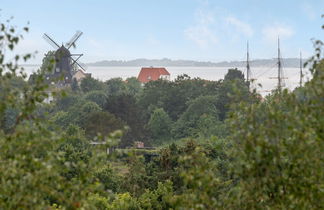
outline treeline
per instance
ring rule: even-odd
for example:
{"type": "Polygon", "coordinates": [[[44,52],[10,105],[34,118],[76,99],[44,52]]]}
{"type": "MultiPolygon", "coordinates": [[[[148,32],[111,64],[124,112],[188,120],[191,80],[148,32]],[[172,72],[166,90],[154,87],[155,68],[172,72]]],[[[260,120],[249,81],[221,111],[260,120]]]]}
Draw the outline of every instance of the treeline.
{"type": "MultiPolygon", "coordinates": [[[[125,82],[117,78],[104,82],[86,78],[79,87],[75,82],[70,89],[63,92],[50,89],[44,81],[44,75],[41,71],[34,75],[32,82],[26,82],[26,75],[19,72],[18,66],[13,62],[7,62],[4,52],[14,49],[21,37],[14,28],[5,23],[0,28],[0,139],[0,209],[322,209],[324,201],[323,183],[324,141],[324,99],[324,62],[321,51],[323,43],[319,41],[315,42],[316,51],[312,61],[312,79],[303,86],[291,91],[278,89],[261,101],[256,94],[248,92],[248,85],[244,81],[242,73],[236,70],[231,70],[222,81],[213,82],[190,78],[183,76],[172,82],[162,81],[150,82],[142,88],[133,77],[125,82]],[[107,156],[105,148],[119,145],[130,145],[137,139],[143,139],[149,144],[155,145],[168,144],[156,150],[150,151],[131,149],[118,149],[107,156]],[[54,103],[43,103],[50,95],[55,98],[54,103]],[[93,140],[103,143],[95,146],[89,143],[93,140]]],[[[15,60],[28,59],[31,55],[15,56],[15,60]]]]}
{"type": "Polygon", "coordinates": [[[132,146],[135,141],[143,141],[149,146],[157,146],[177,140],[190,137],[197,138],[207,138],[213,136],[223,137],[227,135],[227,131],[224,121],[231,106],[242,101],[251,102],[257,100],[256,95],[251,94],[248,89],[248,85],[244,80],[244,76],[241,71],[234,69],[230,69],[224,80],[216,81],[209,81],[196,78],[192,79],[186,75],[179,76],[175,81],[158,80],[149,82],[143,87],[136,78],[129,78],[124,81],[120,78],[115,78],[104,82],[91,78],[86,78],[81,81],[80,86],[75,80],[69,89],[65,89],[67,95],[57,98],[47,107],[50,114],[50,120],[64,129],[71,125],[76,125],[83,129],[89,139],[93,138],[99,133],[106,135],[117,129],[124,130],[120,147],[132,146]],[[235,88],[239,90],[241,94],[239,98],[234,98],[235,88]]]}

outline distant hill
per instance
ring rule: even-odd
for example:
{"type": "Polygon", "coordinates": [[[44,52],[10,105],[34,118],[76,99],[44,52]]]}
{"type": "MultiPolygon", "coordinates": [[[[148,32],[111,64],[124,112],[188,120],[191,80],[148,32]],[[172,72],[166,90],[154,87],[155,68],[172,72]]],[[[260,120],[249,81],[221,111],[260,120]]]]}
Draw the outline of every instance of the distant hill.
{"type": "MultiPolygon", "coordinates": [[[[163,59],[146,59],[138,59],[125,61],[121,60],[108,60],[100,61],[92,63],[87,63],[84,65],[91,66],[139,66],[137,67],[146,66],[172,66],[187,67],[191,66],[204,67],[243,67],[246,65],[246,61],[234,61],[226,62],[228,61],[220,62],[208,62],[188,60],[173,60],[165,58],[163,59]]],[[[250,61],[251,67],[268,67],[276,65],[278,59],[258,59],[250,61]]],[[[283,67],[295,67],[295,68],[299,67],[299,62],[300,62],[298,58],[282,58],[283,67]]],[[[307,60],[303,60],[304,63],[307,60]]]]}

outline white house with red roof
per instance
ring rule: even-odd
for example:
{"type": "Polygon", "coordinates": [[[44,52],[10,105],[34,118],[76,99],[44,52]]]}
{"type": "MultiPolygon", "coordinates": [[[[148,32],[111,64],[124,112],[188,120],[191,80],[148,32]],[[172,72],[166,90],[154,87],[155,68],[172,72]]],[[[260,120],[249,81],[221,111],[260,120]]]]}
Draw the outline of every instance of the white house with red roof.
{"type": "Polygon", "coordinates": [[[170,80],[170,73],[163,67],[155,68],[157,67],[143,67],[140,72],[137,79],[142,83],[146,83],[150,81],[155,81],[159,79],[170,80]]]}

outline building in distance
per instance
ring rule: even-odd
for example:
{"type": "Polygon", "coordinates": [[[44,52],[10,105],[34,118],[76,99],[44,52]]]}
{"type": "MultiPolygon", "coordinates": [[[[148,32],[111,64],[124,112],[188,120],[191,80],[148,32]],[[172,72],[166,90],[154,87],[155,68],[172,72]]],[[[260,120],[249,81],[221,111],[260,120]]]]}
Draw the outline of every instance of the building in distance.
{"type": "Polygon", "coordinates": [[[146,83],[150,81],[155,81],[161,79],[166,80],[170,80],[170,73],[165,69],[167,68],[161,67],[158,68],[154,67],[142,67],[142,68],[139,74],[137,79],[142,83],[146,83]]]}
{"type": "Polygon", "coordinates": [[[76,80],[79,84],[82,80],[83,79],[87,77],[91,77],[91,73],[86,73],[81,69],[80,69],[76,71],[73,76],[72,79],[76,79],[76,80]]]}
{"type": "Polygon", "coordinates": [[[81,31],[77,31],[75,35],[72,37],[70,41],[65,44],[60,45],[56,42],[49,36],[46,34],[43,35],[43,37],[55,50],[54,52],[45,54],[45,62],[47,59],[47,63],[51,63],[54,65],[48,64],[53,68],[53,72],[46,72],[46,82],[50,84],[56,85],[56,87],[62,87],[70,85],[72,82],[74,67],[80,68],[84,70],[82,66],[76,61],[84,54],[70,54],[70,48],[75,45],[76,42],[80,37],[83,33],[81,31]]]}

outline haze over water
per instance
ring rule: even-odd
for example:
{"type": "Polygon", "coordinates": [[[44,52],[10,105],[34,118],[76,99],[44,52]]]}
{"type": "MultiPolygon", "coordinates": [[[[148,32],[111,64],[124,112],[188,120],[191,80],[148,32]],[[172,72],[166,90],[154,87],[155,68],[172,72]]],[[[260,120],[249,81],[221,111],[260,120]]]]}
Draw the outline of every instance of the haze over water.
{"type": "MultiPolygon", "coordinates": [[[[216,81],[224,78],[225,75],[230,67],[174,67],[170,66],[165,68],[171,73],[171,80],[174,80],[177,76],[181,75],[186,74],[192,78],[198,77],[202,79],[208,80],[212,80],[216,81]]],[[[123,79],[130,77],[137,77],[142,67],[125,67],[115,66],[117,67],[105,66],[100,67],[94,66],[88,66],[86,70],[87,72],[92,74],[92,77],[100,80],[105,81],[110,79],[119,77],[123,79]]],[[[260,67],[252,68],[252,77],[255,81],[252,87],[257,88],[257,90],[260,94],[264,95],[268,94],[270,90],[274,89],[277,85],[277,80],[268,78],[270,77],[276,77],[277,73],[277,67],[275,66],[273,67],[260,67]],[[261,88],[256,84],[261,84],[262,86],[261,88]]],[[[299,85],[299,68],[284,68],[284,77],[287,77],[289,79],[285,79],[285,87],[292,91],[295,88],[299,85]]],[[[25,69],[28,75],[29,74],[36,70],[39,66],[26,66],[25,69]]],[[[310,75],[308,70],[304,69],[304,82],[309,79],[310,75]]],[[[245,68],[237,68],[242,71],[245,72],[245,68]]]]}

